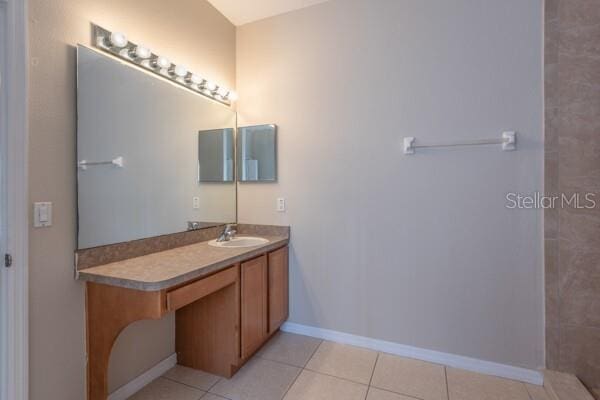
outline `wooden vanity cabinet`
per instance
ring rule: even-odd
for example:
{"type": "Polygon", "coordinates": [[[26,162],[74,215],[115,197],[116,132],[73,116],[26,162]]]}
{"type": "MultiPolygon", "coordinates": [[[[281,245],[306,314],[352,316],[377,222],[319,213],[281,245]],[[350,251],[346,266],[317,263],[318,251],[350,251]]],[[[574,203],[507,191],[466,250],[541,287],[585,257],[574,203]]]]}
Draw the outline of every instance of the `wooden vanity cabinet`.
{"type": "Polygon", "coordinates": [[[243,361],[251,356],[281,325],[288,318],[288,248],[285,247],[241,264],[241,357],[243,361]]]}
{"type": "Polygon", "coordinates": [[[289,311],[289,284],[288,261],[288,247],[284,247],[268,254],[268,333],[270,334],[276,331],[288,317],[289,311]]]}
{"type": "Polygon", "coordinates": [[[288,248],[284,247],[234,266],[210,276],[167,292],[167,310],[176,310],[176,347],[179,364],[230,378],[268,339],[288,317],[288,248]]]}
{"type": "Polygon", "coordinates": [[[288,317],[288,250],[286,246],[240,264],[235,264],[211,275],[170,288],[153,291],[146,291],[88,282],[86,293],[88,365],[88,400],[106,400],[108,396],[108,364],[112,347],[120,332],[131,323],[145,319],[159,319],[169,312],[176,312],[176,348],[179,364],[230,378],[253,353],[257,351],[288,317]]]}

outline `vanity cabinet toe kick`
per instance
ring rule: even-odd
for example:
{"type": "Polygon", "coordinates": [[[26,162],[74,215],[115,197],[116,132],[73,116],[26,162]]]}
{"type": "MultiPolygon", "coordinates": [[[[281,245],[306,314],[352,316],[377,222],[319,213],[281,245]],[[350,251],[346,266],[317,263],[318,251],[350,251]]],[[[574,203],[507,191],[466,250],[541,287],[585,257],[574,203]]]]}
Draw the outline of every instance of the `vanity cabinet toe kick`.
{"type": "Polygon", "coordinates": [[[206,277],[171,288],[155,291],[145,291],[91,282],[87,282],[86,290],[88,375],[88,400],[106,400],[108,396],[108,367],[111,350],[119,334],[131,323],[146,319],[159,319],[169,312],[176,312],[176,348],[178,364],[226,377],[231,377],[279,328],[288,316],[288,247],[286,246],[249,260],[235,264],[206,277]]]}

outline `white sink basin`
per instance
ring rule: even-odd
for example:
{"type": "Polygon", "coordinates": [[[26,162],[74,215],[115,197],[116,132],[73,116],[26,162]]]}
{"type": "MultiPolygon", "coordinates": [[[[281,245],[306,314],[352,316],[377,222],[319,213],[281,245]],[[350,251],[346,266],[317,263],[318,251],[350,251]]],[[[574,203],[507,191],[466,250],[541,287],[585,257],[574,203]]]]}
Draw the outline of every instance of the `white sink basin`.
{"type": "Polygon", "coordinates": [[[264,238],[257,237],[239,236],[240,237],[235,237],[229,241],[217,242],[216,239],[208,242],[209,245],[215,247],[231,248],[248,247],[256,246],[265,244],[269,242],[269,240],[264,238]]]}

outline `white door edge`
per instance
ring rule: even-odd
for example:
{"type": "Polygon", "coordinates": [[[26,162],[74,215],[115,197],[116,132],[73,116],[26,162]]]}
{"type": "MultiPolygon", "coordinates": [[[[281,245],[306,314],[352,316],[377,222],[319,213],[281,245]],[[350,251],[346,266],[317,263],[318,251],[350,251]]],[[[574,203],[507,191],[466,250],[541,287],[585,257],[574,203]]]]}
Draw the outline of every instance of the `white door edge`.
{"type": "Polygon", "coordinates": [[[0,203],[4,205],[6,239],[2,247],[6,249],[0,258],[0,319],[2,355],[0,359],[0,400],[28,400],[28,394],[28,258],[28,159],[27,155],[28,139],[27,81],[28,75],[27,0],[0,0],[0,7],[4,21],[4,43],[0,47],[3,73],[1,86],[2,96],[11,101],[5,101],[6,124],[0,126],[4,150],[3,162],[4,182],[0,191],[3,197],[0,203]],[[14,261],[8,269],[4,264],[4,253],[9,253],[14,261]]]}

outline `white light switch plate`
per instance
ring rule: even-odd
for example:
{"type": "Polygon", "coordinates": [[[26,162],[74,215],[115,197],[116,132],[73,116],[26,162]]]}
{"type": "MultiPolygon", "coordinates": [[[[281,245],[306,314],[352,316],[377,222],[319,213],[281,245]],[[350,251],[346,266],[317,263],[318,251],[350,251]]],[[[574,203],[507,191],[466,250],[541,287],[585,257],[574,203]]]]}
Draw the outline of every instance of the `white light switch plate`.
{"type": "Polygon", "coordinates": [[[41,227],[48,227],[52,225],[52,202],[35,202],[34,205],[34,227],[38,228],[41,227]]]}
{"type": "Polygon", "coordinates": [[[277,203],[276,210],[279,212],[284,212],[286,208],[285,202],[285,198],[277,198],[277,203]]]}

